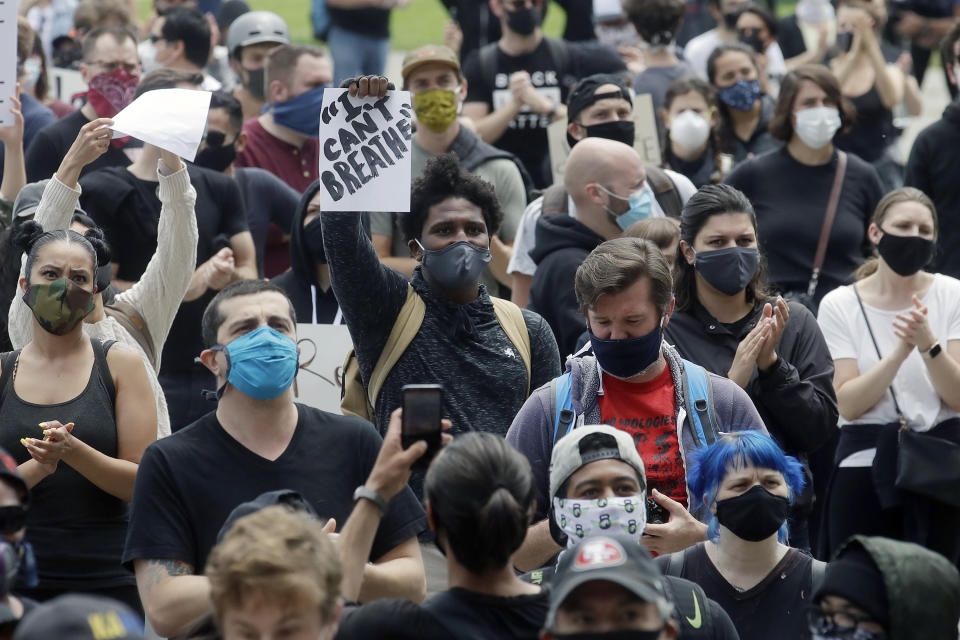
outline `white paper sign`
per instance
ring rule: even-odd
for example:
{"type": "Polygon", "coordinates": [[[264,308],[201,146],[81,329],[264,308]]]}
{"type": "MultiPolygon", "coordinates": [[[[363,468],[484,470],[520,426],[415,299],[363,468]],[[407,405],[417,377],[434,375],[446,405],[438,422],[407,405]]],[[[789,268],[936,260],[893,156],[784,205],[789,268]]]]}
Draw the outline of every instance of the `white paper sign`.
{"type": "MultiPolygon", "coordinates": [[[[635,126],[634,148],[640,155],[645,163],[660,166],[661,158],[658,135],[652,99],[651,94],[642,94],[633,96],[633,107],[632,116],[635,126]]],[[[561,119],[550,124],[547,131],[551,166],[554,183],[562,183],[565,163],[570,152],[570,148],[566,138],[568,124],[566,119],[561,119]]]]}
{"type": "Polygon", "coordinates": [[[361,99],[350,97],[347,89],[326,89],[324,93],[319,136],[320,145],[319,174],[323,187],[320,191],[322,209],[330,211],[375,211],[408,212],[410,205],[411,165],[411,122],[412,112],[410,91],[391,91],[382,99],[371,97],[361,99]]]}
{"type": "Polygon", "coordinates": [[[113,137],[131,136],[176,154],[190,162],[194,160],[205,129],[211,94],[205,91],[178,88],[153,90],[143,94],[114,117],[113,137]]]}
{"type": "Polygon", "coordinates": [[[340,406],[342,367],[345,358],[352,345],[347,325],[307,324],[297,324],[298,345],[300,350],[300,369],[296,378],[295,388],[295,401],[330,412],[340,414],[340,406]]]}
{"type": "Polygon", "coordinates": [[[12,105],[10,98],[16,95],[17,69],[17,0],[0,0],[0,126],[9,126],[14,124],[14,119],[10,112],[12,105]]]}

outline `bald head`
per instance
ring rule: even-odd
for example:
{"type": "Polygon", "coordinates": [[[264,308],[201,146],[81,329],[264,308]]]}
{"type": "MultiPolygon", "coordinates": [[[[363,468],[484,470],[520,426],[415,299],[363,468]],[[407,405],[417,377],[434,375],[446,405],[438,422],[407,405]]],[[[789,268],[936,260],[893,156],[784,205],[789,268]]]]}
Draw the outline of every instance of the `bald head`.
{"type": "Polygon", "coordinates": [[[564,176],[565,189],[577,203],[586,197],[585,189],[588,185],[599,184],[616,192],[630,193],[638,182],[642,183],[645,177],[642,159],[633,148],[623,143],[599,137],[591,137],[580,141],[571,151],[566,164],[564,176]]]}

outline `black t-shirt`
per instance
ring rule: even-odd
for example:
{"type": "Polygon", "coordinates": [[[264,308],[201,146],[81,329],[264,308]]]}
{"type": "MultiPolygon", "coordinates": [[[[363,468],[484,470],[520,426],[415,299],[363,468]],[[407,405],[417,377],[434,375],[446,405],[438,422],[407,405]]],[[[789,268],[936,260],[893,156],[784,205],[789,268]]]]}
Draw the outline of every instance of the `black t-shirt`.
{"type": "MultiPolygon", "coordinates": [[[[158,195],[159,183],[140,179],[123,167],[109,167],[85,176],[80,181],[82,189],[81,205],[103,229],[111,250],[113,262],[118,265],[118,280],[139,281],[157,247],[157,234],[161,205],[158,195]]],[[[197,193],[195,211],[199,234],[196,265],[200,265],[229,243],[229,238],[248,229],[239,188],[233,179],[221,173],[188,164],[189,177],[197,193]]],[[[180,305],[162,352],[162,373],[175,373],[193,370],[195,357],[203,350],[200,328],[203,311],[215,292],[209,291],[197,299],[180,305]]]]}
{"type": "Polygon", "coordinates": [[[255,246],[258,271],[262,278],[264,271],[263,264],[269,225],[273,222],[285,235],[290,231],[300,194],[274,174],[257,167],[235,167],[235,180],[239,186],[249,227],[255,246]]]}
{"type": "Polygon", "coordinates": [[[419,605],[405,599],[396,598],[378,599],[362,606],[347,605],[344,610],[334,640],[452,640],[465,636],[449,634],[446,629],[440,625],[436,618],[419,605]]]}
{"type": "Polygon", "coordinates": [[[373,38],[389,38],[389,20],[390,10],[370,7],[359,9],[349,9],[332,7],[328,5],[327,9],[332,25],[373,38]]]}
{"type": "MultiPolygon", "coordinates": [[[[804,165],[794,159],[785,148],[747,160],[735,168],[725,181],[743,192],[755,207],[760,241],[768,262],[768,280],[780,289],[806,291],[837,166],[837,153],[827,164],[816,166],[804,165]]],[[[848,154],[848,162],[834,222],[831,231],[816,293],[817,301],[834,288],[849,283],[855,270],[863,261],[866,249],[866,230],[874,210],[884,191],[875,169],[855,155],[848,154]]]]}
{"type": "MultiPolygon", "coordinates": [[[[27,179],[30,182],[51,178],[59,167],[63,158],[74,142],[81,128],[89,122],[79,109],[39,131],[34,137],[26,151],[25,160],[27,179]]],[[[125,167],[132,163],[122,148],[118,148],[111,144],[105,152],[81,170],[81,176],[105,167],[125,167]]],[[[130,145],[138,144],[131,140],[130,145]]]]}
{"type": "MultiPolygon", "coordinates": [[[[612,49],[594,44],[554,41],[557,47],[565,47],[568,64],[564,65],[552,56],[551,47],[545,37],[533,52],[513,57],[498,47],[496,51],[496,62],[492,77],[485,77],[478,51],[471,54],[464,62],[463,71],[468,83],[467,102],[483,102],[493,111],[508,103],[513,98],[508,85],[510,74],[524,70],[529,72],[532,84],[539,93],[557,104],[566,102],[569,89],[581,78],[598,73],[614,73],[626,70],[622,60],[612,49]]],[[[496,146],[516,154],[524,164],[538,188],[544,188],[552,183],[546,129],[550,122],[549,116],[522,110],[511,122],[505,133],[495,142],[496,146]]]]}
{"type": "MultiPolygon", "coordinates": [[[[274,462],[260,457],[235,440],[222,427],[213,411],[188,427],[149,446],[140,462],[123,560],[127,564],[136,559],[176,559],[190,564],[198,574],[202,572],[223,522],[236,506],[269,491],[289,488],[300,493],[323,518],[334,517],[341,528],[352,511],[354,490],[366,481],[383,441],[371,424],[356,418],[336,415],[298,404],[299,420],[287,449],[274,462]]],[[[373,542],[370,559],[374,561],[425,528],[424,511],[408,487],[391,501],[373,542]]]]}
{"type": "Polygon", "coordinates": [[[423,605],[423,609],[434,615],[441,625],[457,638],[469,638],[473,640],[500,640],[506,638],[536,640],[543,627],[549,605],[549,589],[543,589],[535,594],[508,597],[483,594],[460,588],[453,588],[435,595],[423,605]]]}
{"type": "MultiPolygon", "coordinates": [[[[727,582],[707,556],[704,543],[686,549],[681,576],[700,585],[708,597],[719,604],[731,618],[742,640],[768,640],[773,637],[782,640],[808,640],[811,636],[807,623],[807,611],[812,603],[812,558],[792,548],[761,582],[749,590],[741,591],[727,582]]],[[[666,556],[661,556],[656,561],[663,571],[669,562],[666,556]]]]}

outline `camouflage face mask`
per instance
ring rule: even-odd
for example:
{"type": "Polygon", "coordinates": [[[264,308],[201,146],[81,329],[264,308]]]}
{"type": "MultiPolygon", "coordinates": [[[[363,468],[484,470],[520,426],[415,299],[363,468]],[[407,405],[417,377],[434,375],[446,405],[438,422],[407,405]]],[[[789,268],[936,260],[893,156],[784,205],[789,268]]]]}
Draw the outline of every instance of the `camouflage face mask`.
{"type": "Polygon", "coordinates": [[[30,308],[41,327],[48,332],[57,335],[65,335],[74,329],[95,307],[93,293],[85,290],[65,278],[60,278],[51,282],[30,285],[23,296],[24,303],[30,308]]]}

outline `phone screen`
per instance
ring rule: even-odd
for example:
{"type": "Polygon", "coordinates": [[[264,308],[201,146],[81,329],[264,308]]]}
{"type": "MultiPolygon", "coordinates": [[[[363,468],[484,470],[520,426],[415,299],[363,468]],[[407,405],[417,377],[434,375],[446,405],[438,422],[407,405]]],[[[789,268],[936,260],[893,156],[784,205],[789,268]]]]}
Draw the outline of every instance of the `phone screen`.
{"type": "Polygon", "coordinates": [[[430,384],[428,385],[406,385],[402,388],[403,398],[402,445],[405,449],[418,440],[425,440],[428,445],[428,450],[412,467],[417,468],[425,468],[436,454],[441,445],[441,424],[443,397],[443,385],[430,384]]]}

